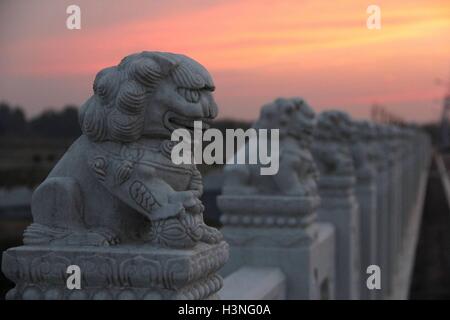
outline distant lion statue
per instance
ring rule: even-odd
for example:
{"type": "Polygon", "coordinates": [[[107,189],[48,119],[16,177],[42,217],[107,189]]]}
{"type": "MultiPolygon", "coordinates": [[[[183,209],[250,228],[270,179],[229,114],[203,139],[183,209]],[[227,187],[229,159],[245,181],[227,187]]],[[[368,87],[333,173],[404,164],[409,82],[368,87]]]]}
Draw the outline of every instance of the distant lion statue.
{"type": "Polygon", "coordinates": [[[317,194],[317,188],[316,181],[318,177],[318,172],[310,151],[310,147],[316,122],[315,114],[312,108],[303,100],[299,98],[279,98],[271,103],[264,105],[261,110],[259,119],[254,123],[253,128],[258,129],[279,129],[279,154],[274,156],[279,156],[279,171],[273,175],[260,175],[261,164],[254,165],[250,164],[227,164],[224,169],[225,176],[223,195],[276,195],[299,196],[309,196],[317,194]]]}
{"type": "Polygon", "coordinates": [[[355,129],[349,114],[337,110],[323,111],[318,117],[316,129],[314,133],[313,153],[319,169],[321,176],[335,175],[338,176],[350,176],[354,174],[353,156],[349,146],[355,129]]]}
{"type": "Polygon", "coordinates": [[[79,119],[83,134],[76,140],[56,165],[45,180],[35,191],[32,198],[32,212],[34,223],[25,230],[24,244],[87,245],[101,246],[122,243],[148,242],[167,247],[186,248],[195,246],[197,242],[216,243],[222,240],[220,231],[205,225],[202,215],[204,208],[199,198],[202,193],[202,178],[194,163],[175,165],[171,160],[171,150],[175,144],[170,140],[172,131],[179,127],[192,130],[194,121],[203,121],[204,127],[217,115],[218,109],[213,97],[214,85],[210,75],[205,68],[195,61],[183,55],[159,52],[143,52],[125,57],[119,65],[101,70],[96,76],[93,87],[94,94],[81,107],[79,119]]]}

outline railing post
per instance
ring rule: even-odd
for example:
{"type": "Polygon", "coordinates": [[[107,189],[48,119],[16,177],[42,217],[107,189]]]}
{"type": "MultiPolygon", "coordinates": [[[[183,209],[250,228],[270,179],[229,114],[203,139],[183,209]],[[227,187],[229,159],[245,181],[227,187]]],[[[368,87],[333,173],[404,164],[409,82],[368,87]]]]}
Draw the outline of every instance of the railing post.
{"type": "Polygon", "coordinates": [[[377,231],[378,239],[378,261],[381,271],[381,289],[377,295],[379,299],[387,297],[391,273],[389,260],[390,254],[390,220],[391,198],[391,159],[386,144],[385,127],[376,123],[374,127],[376,138],[374,147],[380,156],[379,158],[377,172],[377,197],[378,219],[377,231]]]}
{"type": "Polygon", "coordinates": [[[365,280],[368,276],[366,271],[368,266],[376,264],[377,258],[377,208],[376,167],[377,156],[371,148],[371,144],[373,137],[371,126],[368,121],[358,122],[354,121],[354,131],[350,145],[352,151],[357,181],[355,191],[359,206],[360,220],[360,251],[361,261],[360,298],[366,300],[371,299],[375,299],[377,290],[368,288],[365,280]]]}
{"type": "Polygon", "coordinates": [[[402,188],[401,181],[401,165],[402,165],[400,157],[401,156],[398,138],[398,132],[394,126],[384,127],[385,135],[385,147],[387,151],[389,159],[389,196],[390,194],[389,203],[389,228],[386,230],[388,234],[389,244],[388,249],[389,247],[389,284],[387,292],[390,293],[394,290],[393,285],[393,279],[397,265],[397,259],[399,251],[398,243],[400,239],[398,237],[399,232],[398,228],[399,222],[399,217],[401,214],[402,188]]]}
{"type": "Polygon", "coordinates": [[[375,251],[373,263],[381,268],[381,289],[372,290],[376,300],[377,299],[383,299],[383,294],[382,289],[385,285],[385,281],[387,280],[385,270],[385,242],[387,201],[387,186],[388,175],[386,170],[387,166],[385,151],[380,143],[379,127],[374,123],[370,122],[368,125],[369,138],[367,142],[368,155],[370,163],[372,164],[376,174],[374,178],[375,189],[376,224],[374,225],[376,237],[375,251]]]}
{"type": "Polygon", "coordinates": [[[341,299],[359,299],[361,272],[359,232],[360,227],[358,205],[355,195],[355,188],[356,180],[352,155],[348,144],[351,136],[352,126],[350,117],[345,113],[338,111],[328,111],[320,114],[315,132],[315,139],[313,145],[313,154],[320,170],[319,187],[320,196],[322,200],[318,212],[319,221],[331,223],[336,227],[336,298],[341,299]]]}
{"type": "Polygon", "coordinates": [[[405,128],[406,136],[406,153],[405,160],[406,170],[408,173],[405,178],[405,186],[406,190],[405,203],[405,209],[403,212],[403,230],[406,230],[409,223],[410,218],[410,214],[413,209],[416,202],[416,183],[419,183],[416,170],[418,170],[417,163],[417,142],[415,138],[415,133],[412,128],[405,128]]]}
{"type": "Polygon", "coordinates": [[[405,221],[407,214],[408,210],[410,210],[409,188],[409,178],[411,174],[411,170],[410,166],[411,162],[410,146],[407,132],[407,128],[400,128],[399,138],[400,150],[399,160],[401,164],[401,183],[402,187],[401,192],[401,211],[399,215],[399,224],[398,247],[399,251],[402,251],[404,247],[405,225],[405,221]]]}

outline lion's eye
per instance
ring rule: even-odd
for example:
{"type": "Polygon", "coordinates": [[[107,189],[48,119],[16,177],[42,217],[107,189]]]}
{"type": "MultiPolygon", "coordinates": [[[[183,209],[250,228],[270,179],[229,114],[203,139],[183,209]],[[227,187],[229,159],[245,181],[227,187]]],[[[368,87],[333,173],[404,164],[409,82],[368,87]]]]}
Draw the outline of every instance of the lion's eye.
{"type": "Polygon", "coordinates": [[[197,103],[200,99],[200,93],[198,90],[183,88],[178,88],[177,90],[179,94],[185,98],[188,102],[193,103],[197,103]]]}

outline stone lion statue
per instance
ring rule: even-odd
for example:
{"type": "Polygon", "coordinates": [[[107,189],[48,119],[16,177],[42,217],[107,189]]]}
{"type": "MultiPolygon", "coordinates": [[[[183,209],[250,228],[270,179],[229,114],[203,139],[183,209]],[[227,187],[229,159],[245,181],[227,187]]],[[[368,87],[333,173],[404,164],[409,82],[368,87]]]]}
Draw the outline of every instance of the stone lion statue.
{"type": "Polygon", "coordinates": [[[357,178],[361,180],[368,179],[374,176],[375,172],[372,166],[376,162],[377,154],[375,154],[377,150],[373,150],[371,145],[374,138],[373,133],[371,129],[371,123],[366,120],[362,121],[352,121],[353,127],[352,134],[351,138],[349,142],[349,146],[352,154],[354,167],[357,178]]]}
{"type": "Polygon", "coordinates": [[[354,131],[354,127],[351,119],[346,112],[332,110],[323,112],[318,117],[317,124],[314,136],[315,142],[312,149],[316,161],[321,175],[326,176],[330,175],[341,176],[346,176],[354,174],[353,160],[353,156],[348,144],[353,140],[354,131]]]}
{"type": "Polygon", "coordinates": [[[56,165],[45,180],[35,191],[32,198],[32,212],[34,223],[25,230],[24,244],[91,245],[113,245],[119,243],[149,242],[168,247],[189,248],[199,242],[214,243],[221,241],[222,237],[219,231],[204,224],[202,214],[204,208],[199,199],[202,193],[201,175],[194,164],[175,165],[171,160],[171,150],[175,144],[169,139],[176,128],[192,129],[194,120],[203,121],[204,128],[217,115],[218,109],[213,97],[214,85],[210,75],[205,68],[195,61],[183,55],[158,52],[143,52],[125,57],[119,65],[101,70],[96,76],[93,86],[94,93],[81,107],[79,120],[83,134],[76,140],[56,165]]]}
{"type": "Polygon", "coordinates": [[[279,129],[279,156],[279,169],[278,173],[271,175],[260,175],[260,164],[227,164],[224,169],[225,177],[223,188],[223,195],[265,194],[270,195],[291,195],[300,196],[317,195],[316,181],[318,176],[313,158],[309,150],[316,121],[314,111],[306,102],[299,98],[286,99],[280,98],[273,102],[262,106],[259,119],[254,123],[253,128],[258,129],[279,129]]]}

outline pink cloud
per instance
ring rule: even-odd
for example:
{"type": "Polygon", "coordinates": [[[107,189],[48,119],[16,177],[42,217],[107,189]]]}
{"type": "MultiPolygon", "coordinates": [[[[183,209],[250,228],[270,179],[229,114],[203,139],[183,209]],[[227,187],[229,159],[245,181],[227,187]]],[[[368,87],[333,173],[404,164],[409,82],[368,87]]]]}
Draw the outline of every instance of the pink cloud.
{"type": "Polygon", "coordinates": [[[279,96],[302,96],[319,109],[337,106],[350,111],[355,115],[368,115],[369,105],[376,101],[386,105],[406,117],[426,120],[438,117],[440,113],[409,112],[408,106],[415,105],[425,110],[429,99],[444,93],[443,89],[435,86],[434,79],[448,77],[450,44],[448,37],[450,26],[449,4],[442,1],[411,0],[406,11],[403,2],[380,1],[384,18],[382,30],[374,32],[365,29],[365,7],[358,1],[344,1],[338,5],[327,1],[284,1],[277,4],[261,1],[223,1],[215,2],[198,0],[187,5],[185,1],[174,1],[156,5],[146,1],[139,1],[138,5],[132,6],[126,1],[115,1],[113,7],[104,2],[80,1],[84,24],[80,31],[69,31],[64,28],[64,7],[68,2],[55,2],[46,0],[37,7],[21,1],[16,7],[10,1],[0,15],[0,19],[15,12],[21,24],[14,24],[10,17],[8,29],[3,29],[0,39],[8,40],[0,58],[0,66],[3,76],[0,80],[0,98],[23,104],[31,114],[49,105],[60,106],[68,102],[81,103],[90,95],[92,79],[101,68],[117,64],[123,56],[136,51],[151,50],[180,52],[193,57],[206,66],[214,76],[217,87],[217,99],[222,107],[221,116],[252,119],[258,115],[260,105],[279,96]],[[34,15],[27,20],[26,8],[36,10],[44,16],[41,22],[34,15]]]}

